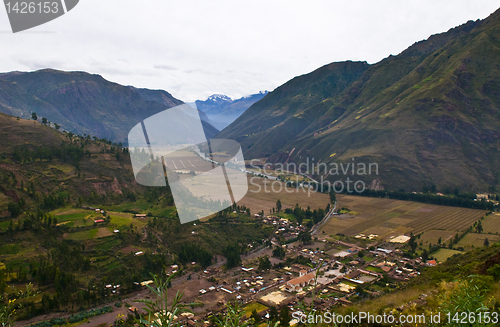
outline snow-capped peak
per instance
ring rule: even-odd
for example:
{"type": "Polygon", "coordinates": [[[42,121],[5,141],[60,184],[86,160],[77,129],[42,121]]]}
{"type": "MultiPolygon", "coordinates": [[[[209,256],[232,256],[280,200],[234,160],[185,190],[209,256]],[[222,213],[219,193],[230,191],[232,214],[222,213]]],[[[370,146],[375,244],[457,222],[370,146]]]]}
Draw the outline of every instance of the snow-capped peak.
{"type": "Polygon", "coordinates": [[[227,101],[232,102],[233,100],[229,97],[225,95],[221,94],[214,94],[210,96],[209,96],[207,100],[212,101],[227,101]]]}

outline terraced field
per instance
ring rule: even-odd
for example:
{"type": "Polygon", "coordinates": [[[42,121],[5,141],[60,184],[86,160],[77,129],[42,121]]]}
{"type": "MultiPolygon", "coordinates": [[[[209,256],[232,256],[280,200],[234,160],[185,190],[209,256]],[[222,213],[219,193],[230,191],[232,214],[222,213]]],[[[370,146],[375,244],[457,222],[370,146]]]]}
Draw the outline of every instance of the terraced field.
{"type": "Polygon", "coordinates": [[[377,234],[386,239],[393,236],[412,233],[416,235],[431,230],[436,230],[427,236],[427,241],[431,241],[435,238],[432,234],[444,234],[437,237],[436,243],[440,236],[444,241],[458,232],[464,231],[485,215],[485,211],[463,208],[440,206],[414,202],[388,199],[372,198],[356,196],[338,195],[339,207],[346,207],[359,214],[352,216],[341,216],[332,219],[321,229],[329,235],[339,233],[349,236],[354,236],[360,233],[369,234],[377,234]]]}

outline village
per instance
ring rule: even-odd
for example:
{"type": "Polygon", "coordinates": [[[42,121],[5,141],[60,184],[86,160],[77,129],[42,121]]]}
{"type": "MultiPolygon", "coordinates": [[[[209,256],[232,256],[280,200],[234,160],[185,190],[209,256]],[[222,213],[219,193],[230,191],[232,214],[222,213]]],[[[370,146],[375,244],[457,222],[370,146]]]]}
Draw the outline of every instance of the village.
{"type": "MultiPolygon", "coordinates": [[[[181,290],[185,293],[183,301],[199,303],[203,306],[193,308],[193,313],[185,313],[175,319],[190,326],[211,325],[211,317],[224,312],[228,303],[237,301],[249,319],[258,317],[264,321],[271,317],[272,311],[278,312],[286,306],[291,314],[311,306],[320,311],[329,310],[336,306],[347,306],[366,297],[373,297],[397,287],[397,283],[406,281],[418,275],[421,267],[437,265],[434,259],[426,262],[419,258],[413,259],[405,258],[401,249],[411,238],[405,234],[383,241],[376,235],[359,234],[347,241],[320,235],[311,235],[308,228],[278,216],[255,214],[254,219],[274,227],[274,236],[242,257],[242,266],[226,270],[222,260],[218,263],[202,270],[196,270],[196,261],[185,267],[173,265],[167,269],[167,275],[176,274],[183,268],[183,275],[174,279],[172,283],[172,291],[181,290]]],[[[143,313],[139,306],[131,306],[128,311],[143,313]]],[[[142,281],[142,287],[153,281],[142,281]]],[[[297,320],[291,320],[290,325],[296,324],[297,320]]]]}

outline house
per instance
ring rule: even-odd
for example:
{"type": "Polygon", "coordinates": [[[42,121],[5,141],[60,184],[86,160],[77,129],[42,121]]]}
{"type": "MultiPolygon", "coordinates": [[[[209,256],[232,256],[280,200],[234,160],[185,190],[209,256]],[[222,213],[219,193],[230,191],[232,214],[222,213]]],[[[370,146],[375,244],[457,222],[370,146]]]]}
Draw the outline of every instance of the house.
{"type": "Polygon", "coordinates": [[[101,223],[105,221],[102,219],[97,219],[93,221],[95,222],[93,223],[101,223]]]}
{"type": "Polygon", "coordinates": [[[298,292],[302,291],[303,288],[314,283],[314,279],[315,277],[314,273],[307,273],[309,274],[302,275],[299,277],[288,281],[285,285],[285,289],[289,292],[298,292]]]}
{"type": "Polygon", "coordinates": [[[380,252],[387,255],[391,254],[394,251],[382,248],[378,248],[376,249],[379,253],[380,252]]]}
{"type": "Polygon", "coordinates": [[[426,262],[427,267],[428,266],[432,266],[430,267],[435,266],[437,265],[437,264],[436,260],[430,260],[426,262]]]}
{"type": "Polygon", "coordinates": [[[137,214],[136,213],[135,218],[145,218],[148,216],[145,214],[137,214]]]}

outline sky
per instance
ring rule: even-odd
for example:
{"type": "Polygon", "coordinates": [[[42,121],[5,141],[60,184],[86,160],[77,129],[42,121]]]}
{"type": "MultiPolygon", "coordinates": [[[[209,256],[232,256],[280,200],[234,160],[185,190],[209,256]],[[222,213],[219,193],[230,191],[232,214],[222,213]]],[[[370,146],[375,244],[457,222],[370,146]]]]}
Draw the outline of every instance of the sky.
{"type": "Polygon", "coordinates": [[[81,0],[75,8],[60,18],[26,31],[12,34],[6,11],[0,8],[0,72],[18,71],[31,71],[46,68],[94,73],[114,82],[143,88],[164,89],[180,100],[186,101],[203,100],[213,93],[226,94],[234,99],[265,90],[271,91],[296,76],[308,73],[328,63],[348,60],[375,63],[390,55],[396,55],[416,42],[471,20],[484,19],[500,7],[498,0],[326,0],[297,1],[259,0],[244,1],[234,0],[186,0],[182,1],[154,0],[81,0]]]}

